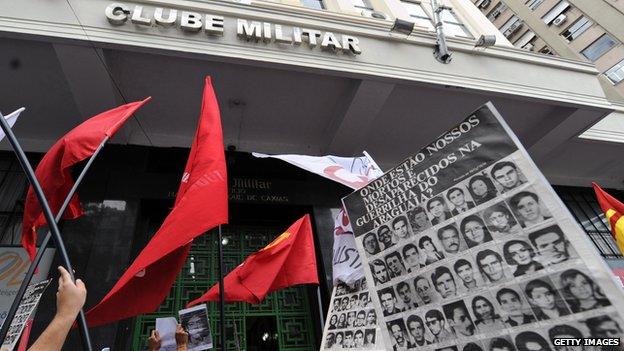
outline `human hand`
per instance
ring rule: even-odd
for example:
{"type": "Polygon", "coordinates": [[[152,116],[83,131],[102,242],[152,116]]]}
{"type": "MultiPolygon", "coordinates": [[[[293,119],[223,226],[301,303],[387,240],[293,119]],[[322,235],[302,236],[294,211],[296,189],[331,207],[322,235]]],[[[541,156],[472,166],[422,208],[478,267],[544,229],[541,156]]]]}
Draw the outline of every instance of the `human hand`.
{"type": "Polygon", "coordinates": [[[156,351],[160,350],[161,346],[161,339],[158,331],[153,329],[151,335],[148,339],[148,347],[149,351],[156,351]]]}
{"type": "Polygon", "coordinates": [[[70,318],[71,320],[75,319],[85,302],[87,292],[84,283],[78,278],[74,284],[69,273],[65,268],[59,266],[58,268],[60,275],[58,283],[58,290],[56,295],[57,305],[57,316],[62,317],[70,318]]]}
{"type": "Polygon", "coordinates": [[[181,324],[178,324],[176,330],[175,334],[176,344],[179,350],[181,346],[182,346],[186,347],[189,337],[188,333],[185,331],[181,324]]]}

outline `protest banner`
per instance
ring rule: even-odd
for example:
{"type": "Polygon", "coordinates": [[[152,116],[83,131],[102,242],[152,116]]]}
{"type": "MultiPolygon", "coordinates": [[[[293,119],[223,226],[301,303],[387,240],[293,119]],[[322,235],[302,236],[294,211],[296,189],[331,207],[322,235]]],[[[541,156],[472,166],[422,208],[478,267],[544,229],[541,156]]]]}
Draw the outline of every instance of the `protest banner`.
{"type": "Polygon", "coordinates": [[[527,344],[544,350],[557,349],[552,341],[563,335],[588,338],[621,337],[624,326],[621,319],[624,309],[622,289],[616,285],[609,269],[583,230],[571,215],[492,104],[487,103],[418,152],[374,181],[344,198],[343,202],[351,222],[385,344],[387,350],[408,349],[458,351],[504,349],[528,350],[527,344]]]}
{"type": "Polygon", "coordinates": [[[351,285],[340,283],[336,284],[333,290],[323,335],[321,350],[334,350],[348,348],[353,349],[384,350],[385,346],[378,323],[377,312],[372,304],[366,280],[362,278],[351,285]]]}

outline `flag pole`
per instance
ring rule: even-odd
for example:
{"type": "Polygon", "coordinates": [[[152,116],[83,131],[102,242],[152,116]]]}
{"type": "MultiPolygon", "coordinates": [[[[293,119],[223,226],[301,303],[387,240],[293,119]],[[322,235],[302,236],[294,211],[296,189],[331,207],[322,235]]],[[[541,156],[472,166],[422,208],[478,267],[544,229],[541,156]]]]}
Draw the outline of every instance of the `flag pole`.
{"type": "MultiPolygon", "coordinates": [[[[41,244],[34,259],[31,264],[17,292],[3,324],[0,330],[0,340],[4,340],[11,324],[6,321],[12,321],[13,319],[25,292],[33,277],[36,269],[40,262],[51,238],[51,232],[48,231],[41,244]]],[[[55,222],[58,223],[72,199],[79,185],[97,156],[110,137],[106,136],[93,154],[89,159],[70,190],[65,199],[55,218],[55,222]]]]}
{"type": "Polygon", "coordinates": [[[321,296],[320,286],[317,286],[317,296],[319,309],[319,313],[321,328],[321,333],[323,333],[324,329],[325,322],[324,320],[324,316],[322,303],[321,296]]]}
{"type": "Polygon", "coordinates": [[[224,286],[223,261],[223,248],[222,231],[222,227],[223,226],[219,225],[218,230],[218,249],[219,259],[219,282],[220,310],[221,332],[221,345],[222,351],[226,351],[226,339],[225,316],[224,286]]]}
{"type": "MultiPolygon", "coordinates": [[[[3,116],[0,113],[0,126],[4,132],[8,139],[19,161],[21,166],[34,190],[40,204],[49,227],[52,233],[57,248],[60,252],[62,260],[66,267],[72,279],[75,283],[75,278],[73,269],[61,235],[50,208],[44,193],[24,152],[17,139],[3,116]]],[[[81,308],[79,315],[79,323],[83,345],[87,350],[92,351],[92,347],[88,329],[84,313],[81,308]]]]}

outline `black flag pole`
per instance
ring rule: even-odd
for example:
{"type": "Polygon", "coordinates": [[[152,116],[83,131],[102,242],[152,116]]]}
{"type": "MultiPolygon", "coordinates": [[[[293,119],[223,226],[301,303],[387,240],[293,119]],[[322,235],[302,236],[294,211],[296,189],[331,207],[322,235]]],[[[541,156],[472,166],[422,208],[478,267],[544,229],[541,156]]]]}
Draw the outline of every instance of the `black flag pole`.
{"type": "MultiPolygon", "coordinates": [[[[6,321],[12,321],[27,288],[30,283],[48,245],[51,238],[51,232],[48,231],[41,244],[34,259],[31,264],[16,294],[12,304],[6,316],[5,321],[0,329],[0,340],[4,340],[5,338],[11,323],[6,321]]],[[[59,211],[56,215],[55,222],[58,223],[62,217],[65,211],[91,165],[110,137],[106,136],[85,165],[66,197],[59,211]]]]}
{"type": "MultiPolygon", "coordinates": [[[[7,137],[17,157],[20,164],[35,192],[40,204],[56,245],[61,255],[61,258],[71,278],[75,283],[74,271],[57,225],[44,193],[24,152],[18,141],[4,117],[0,113],[0,126],[7,137]]],[[[88,351],[92,351],[92,346],[85,316],[81,308],[78,319],[83,345],[88,351]]]]}
{"type": "Polygon", "coordinates": [[[218,233],[219,273],[219,287],[220,315],[221,327],[220,331],[221,335],[221,345],[222,351],[226,351],[226,338],[225,315],[224,287],[223,260],[223,247],[222,228],[220,224],[218,229],[218,233]]]}

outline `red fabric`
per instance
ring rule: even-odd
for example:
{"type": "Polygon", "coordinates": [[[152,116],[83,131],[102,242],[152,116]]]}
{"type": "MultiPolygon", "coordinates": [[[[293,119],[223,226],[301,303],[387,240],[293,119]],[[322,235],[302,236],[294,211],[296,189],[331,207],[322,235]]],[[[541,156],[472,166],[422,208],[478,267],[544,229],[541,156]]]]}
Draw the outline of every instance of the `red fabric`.
{"type": "MultiPolygon", "coordinates": [[[[148,97],[144,100],[123,105],[97,115],[85,121],[59,139],[44,156],[35,170],[35,174],[43,190],[50,207],[54,216],[59,211],[65,198],[74,184],[71,174],[71,167],[91,156],[96,150],[106,136],[112,137],[135,111],[152,98],[148,97]]],[[[28,253],[32,262],[35,255],[37,235],[37,228],[47,223],[41,207],[32,186],[30,186],[26,197],[22,227],[22,245],[28,253]]],[[[68,219],[75,219],[83,214],[77,194],[72,199],[62,218],[68,219]]]]}
{"type": "Polygon", "coordinates": [[[616,212],[610,217],[606,216],[610,223],[611,231],[614,238],[618,237],[616,230],[616,224],[624,212],[624,204],[603,190],[600,186],[595,183],[592,183],[598,202],[602,210],[606,215],[608,210],[613,210],[616,212]]]}
{"type": "Polygon", "coordinates": [[[98,326],[141,314],[155,311],[166,297],[177,275],[183,266],[193,239],[220,224],[227,223],[228,214],[227,201],[227,177],[219,108],[211,83],[210,77],[206,77],[202,106],[198,126],[176,199],[174,207],[154,236],[111,290],[98,305],[86,313],[89,326],[98,326]]]}
{"type": "Polygon", "coordinates": [[[30,334],[32,327],[33,321],[34,320],[31,319],[27,320],[27,321],[17,348],[17,351],[26,351],[27,349],[30,334]]]}
{"type": "Polygon", "coordinates": [[[595,191],[597,199],[602,209],[605,213],[610,209],[614,210],[620,214],[624,214],[624,204],[606,192],[596,183],[591,183],[595,191]]]}
{"type": "MultiPolygon", "coordinates": [[[[266,247],[250,256],[240,265],[228,274],[224,279],[225,290],[224,294],[226,302],[244,301],[253,304],[261,303],[268,293],[287,287],[302,284],[319,284],[314,245],[309,215],[305,215],[291,226],[281,235],[266,247]]],[[[188,304],[190,306],[207,301],[219,301],[219,284],[216,284],[204,295],[188,304]]]]}

